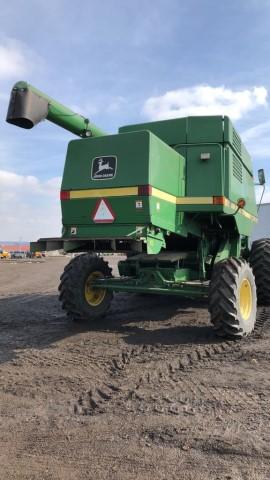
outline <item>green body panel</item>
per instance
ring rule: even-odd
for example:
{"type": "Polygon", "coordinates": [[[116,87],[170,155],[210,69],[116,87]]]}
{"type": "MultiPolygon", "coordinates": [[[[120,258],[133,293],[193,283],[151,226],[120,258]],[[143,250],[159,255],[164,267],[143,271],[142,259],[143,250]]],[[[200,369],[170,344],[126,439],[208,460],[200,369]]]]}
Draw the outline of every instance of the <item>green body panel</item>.
{"type": "MultiPolygon", "coordinates": [[[[101,225],[94,222],[92,217],[99,199],[98,197],[93,199],[81,199],[69,201],[62,201],[62,210],[63,224],[67,229],[66,236],[68,236],[68,226],[78,226],[78,236],[81,236],[80,232],[84,232],[83,236],[93,235],[104,236],[102,232],[105,228],[117,231],[117,226],[131,225],[133,230],[138,226],[152,224],[173,232],[177,229],[176,220],[176,206],[170,203],[153,197],[128,196],[123,202],[123,198],[115,197],[110,197],[106,199],[110,205],[116,217],[114,222],[109,225],[101,225]],[[139,200],[143,202],[143,209],[136,209],[136,201],[139,200]],[[157,204],[159,208],[157,211],[157,204]]],[[[110,235],[112,238],[114,235],[110,235]]]]}
{"type": "Polygon", "coordinates": [[[195,117],[187,117],[187,137],[186,142],[187,144],[214,143],[223,143],[223,116],[197,116],[195,117]]]}
{"type": "MultiPolygon", "coordinates": [[[[69,227],[78,226],[78,236],[82,230],[84,235],[95,237],[100,228],[93,220],[94,211],[102,196],[101,190],[144,186],[149,185],[161,191],[177,197],[184,194],[184,183],[185,159],[154,135],[146,130],[122,135],[117,135],[73,141],[69,143],[62,185],[62,190],[69,191],[74,191],[92,190],[91,198],[74,199],[67,201],[62,201],[62,209],[63,225],[67,227],[65,235],[69,235],[69,227]],[[94,159],[101,156],[105,157],[113,154],[117,159],[117,170],[114,178],[97,180],[91,179],[91,173],[92,163],[94,159]],[[163,175],[159,175],[162,170],[163,175]]],[[[147,225],[152,224],[164,229],[175,232],[177,227],[176,220],[176,205],[159,198],[154,195],[150,197],[137,195],[111,196],[106,199],[115,215],[115,220],[109,228],[114,228],[119,225],[131,224],[135,225],[147,225]],[[141,208],[135,206],[137,201],[141,201],[141,208]]]]}
{"type": "Polygon", "coordinates": [[[78,140],[74,140],[69,143],[62,184],[62,189],[66,190],[89,189],[98,189],[131,186],[144,185],[150,184],[160,189],[177,196],[185,193],[180,191],[179,177],[184,178],[184,174],[185,160],[179,155],[153,134],[147,131],[135,132],[124,135],[108,135],[103,137],[78,140]],[[109,156],[114,154],[117,158],[117,172],[114,178],[101,180],[91,180],[91,168],[93,159],[100,156],[109,156]],[[162,168],[162,176],[160,173],[162,168]]]}
{"type": "MultiPolygon", "coordinates": [[[[134,225],[142,225],[150,223],[150,203],[148,197],[143,203],[143,208],[139,210],[135,208],[136,201],[139,197],[131,196],[127,196],[124,202],[122,197],[110,197],[106,199],[110,205],[115,215],[115,221],[108,227],[111,228],[121,225],[132,224],[134,229],[134,225]]],[[[97,204],[99,201],[99,197],[88,199],[77,199],[69,201],[62,201],[62,210],[63,226],[78,226],[82,225],[84,228],[91,227],[87,234],[88,236],[91,231],[95,237],[95,231],[92,229],[101,229],[108,225],[99,225],[94,222],[92,218],[97,204]]]]}
{"type": "Polygon", "coordinates": [[[181,118],[179,119],[175,119],[163,121],[150,122],[146,123],[130,125],[124,126],[119,128],[119,133],[125,133],[144,130],[149,130],[161,139],[168,145],[174,145],[180,143],[186,143],[186,118],[181,118]]]}
{"type": "Polygon", "coordinates": [[[219,144],[200,144],[198,145],[192,145],[177,147],[177,151],[183,155],[187,162],[186,175],[186,196],[204,197],[224,195],[224,183],[223,160],[223,147],[219,144]],[[201,161],[201,155],[206,153],[210,155],[210,160],[201,161]]]}

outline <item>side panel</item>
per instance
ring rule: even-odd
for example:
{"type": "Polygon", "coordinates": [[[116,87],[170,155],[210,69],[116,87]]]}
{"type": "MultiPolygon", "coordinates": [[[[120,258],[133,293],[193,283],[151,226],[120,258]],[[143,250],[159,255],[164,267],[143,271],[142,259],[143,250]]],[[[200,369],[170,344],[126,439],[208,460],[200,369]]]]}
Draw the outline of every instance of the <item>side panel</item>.
{"type": "Polygon", "coordinates": [[[152,135],[150,137],[150,147],[149,170],[149,183],[156,188],[175,196],[185,195],[185,158],[167,145],[159,140],[156,136],[152,135]]]}
{"type": "Polygon", "coordinates": [[[237,203],[240,198],[244,198],[246,202],[245,209],[253,215],[257,216],[257,211],[255,195],[254,183],[253,178],[249,172],[244,166],[239,158],[229,146],[225,150],[225,176],[227,180],[226,185],[225,196],[232,201],[237,203]]]}
{"type": "Polygon", "coordinates": [[[224,194],[223,173],[223,150],[221,145],[196,145],[187,147],[187,162],[186,185],[186,195],[192,197],[200,197],[221,196],[224,194]],[[206,155],[209,159],[203,160],[201,157],[206,155]]]}
{"type": "Polygon", "coordinates": [[[152,225],[157,226],[165,230],[168,230],[172,232],[176,232],[176,207],[175,203],[172,203],[162,199],[154,195],[151,195],[150,200],[151,221],[152,225]]]}
{"type": "Polygon", "coordinates": [[[224,119],[224,144],[228,143],[232,147],[243,163],[244,166],[249,170],[250,174],[253,174],[253,167],[251,158],[244,145],[242,142],[240,137],[229,118],[225,116],[224,119]]]}
{"type": "MultiPolygon", "coordinates": [[[[242,235],[250,236],[256,223],[257,210],[253,177],[243,164],[239,157],[231,147],[227,146],[224,150],[225,156],[225,176],[226,180],[225,185],[225,196],[236,205],[239,198],[244,198],[246,202],[245,208],[235,215],[235,219],[238,231],[242,235]]],[[[231,213],[232,209],[226,209],[226,213],[231,213]]],[[[234,210],[236,212],[237,208],[235,205],[234,210]]]]}

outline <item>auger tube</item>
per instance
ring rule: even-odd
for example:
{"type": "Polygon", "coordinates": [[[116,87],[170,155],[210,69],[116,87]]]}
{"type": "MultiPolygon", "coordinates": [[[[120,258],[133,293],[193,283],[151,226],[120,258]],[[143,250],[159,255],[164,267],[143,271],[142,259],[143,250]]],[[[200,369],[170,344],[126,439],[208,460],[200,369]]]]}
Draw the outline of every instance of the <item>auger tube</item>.
{"type": "Polygon", "coordinates": [[[34,87],[25,81],[19,81],[14,86],[11,93],[6,120],[8,123],[13,124],[22,128],[28,129],[32,128],[41,121],[45,119],[69,131],[74,134],[84,138],[89,137],[96,137],[108,135],[92,123],[86,118],[76,113],[34,87]]]}

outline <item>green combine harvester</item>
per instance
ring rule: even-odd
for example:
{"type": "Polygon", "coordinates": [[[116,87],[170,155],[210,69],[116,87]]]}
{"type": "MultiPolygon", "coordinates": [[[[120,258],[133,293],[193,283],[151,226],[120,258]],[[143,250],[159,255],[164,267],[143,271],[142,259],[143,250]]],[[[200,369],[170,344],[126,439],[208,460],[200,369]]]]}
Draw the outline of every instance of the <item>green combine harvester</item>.
{"type": "MultiPolygon", "coordinates": [[[[110,136],[82,117],[25,82],[17,82],[12,90],[6,121],[28,130],[45,118],[82,138],[69,141],[61,189],[62,223],[62,238],[42,238],[31,245],[32,251],[63,249],[67,252],[85,252],[72,259],[63,272],[59,289],[63,308],[72,319],[92,320],[103,316],[108,309],[114,292],[148,293],[195,298],[208,297],[211,320],[218,335],[231,338],[240,338],[252,332],[256,323],[257,302],[270,305],[270,239],[257,240],[249,249],[249,238],[257,218],[253,171],[251,159],[229,118],[221,116],[204,116],[180,118],[121,127],[118,133],[110,136]],[[118,262],[119,276],[113,278],[111,269],[101,256],[101,252],[118,252],[126,254],[126,260],[118,262]]],[[[265,183],[263,170],[259,170],[259,184],[265,183]]]]}

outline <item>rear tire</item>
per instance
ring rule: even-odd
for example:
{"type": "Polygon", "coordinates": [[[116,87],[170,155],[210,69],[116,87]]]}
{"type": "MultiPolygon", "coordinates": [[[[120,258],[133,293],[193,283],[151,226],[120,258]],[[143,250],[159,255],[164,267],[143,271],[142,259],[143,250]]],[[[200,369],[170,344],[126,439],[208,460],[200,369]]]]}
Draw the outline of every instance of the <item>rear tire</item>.
{"type": "Polygon", "coordinates": [[[258,303],[264,305],[270,305],[270,239],[268,238],[256,240],[252,244],[250,258],[249,260],[253,270],[257,287],[258,303]]]}
{"type": "Polygon", "coordinates": [[[238,339],[251,333],[255,327],[257,308],[257,300],[255,279],[251,267],[245,260],[232,257],[216,264],[213,270],[210,286],[209,299],[209,310],[212,322],[217,335],[233,339],[238,339]]]}
{"type": "Polygon", "coordinates": [[[71,260],[66,266],[60,279],[59,292],[59,299],[62,303],[62,307],[73,320],[93,320],[104,315],[109,307],[113,296],[112,292],[105,289],[91,287],[91,283],[97,278],[102,277],[111,277],[111,269],[108,265],[102,258],[87,253],[79,255],[71,260]]]}

